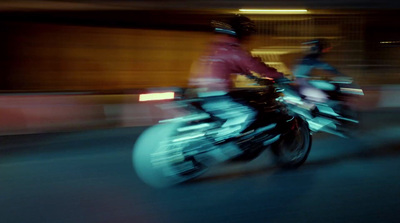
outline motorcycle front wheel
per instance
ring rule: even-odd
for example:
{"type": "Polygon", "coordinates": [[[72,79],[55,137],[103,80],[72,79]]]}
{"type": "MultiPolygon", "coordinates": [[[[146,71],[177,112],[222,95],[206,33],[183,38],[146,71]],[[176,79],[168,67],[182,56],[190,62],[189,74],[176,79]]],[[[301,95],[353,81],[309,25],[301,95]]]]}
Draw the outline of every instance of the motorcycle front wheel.
{"type": "Polygon", "coordinates": [[[296,168],[300,166],[307,160],[309,153],[311,149],[312,142],[312,138],[307,122],[302,119],[298,117],[294,121],[293,130],[289,133],[282,136],[280,140],[275,143],[271,145],[271,151],[275,156],[277,164],[282,168],[287,169],[291,169],[296,168]]]}
{"type": "Polygon", "coordinates": [[[170,123],[168,124],[164,124],[152,126],[140,135],[134,146],[132,154],[133,167],[139,178],[148,185],[155,188],[159,188],[168,187],[194,178],[202,174],[206,171],[206,168],[197,163],[192,160],[185,160],[181,152],[183,149],[171,142],[170,138],[174,135],[181,124],[177,123],[170,123]]]}

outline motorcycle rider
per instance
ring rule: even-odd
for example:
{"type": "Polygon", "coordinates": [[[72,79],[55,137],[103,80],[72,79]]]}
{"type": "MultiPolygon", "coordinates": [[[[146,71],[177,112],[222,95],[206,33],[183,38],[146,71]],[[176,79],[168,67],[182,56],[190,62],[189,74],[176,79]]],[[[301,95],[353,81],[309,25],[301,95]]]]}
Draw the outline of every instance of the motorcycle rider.
{"type": "Polygon", "coordinates": [[[325,62],[320,59],[324,53],[329,52],[332,47],[330,45],[325,39],[316,39],[309,41],[305,42],[302,44],[305,49],[306,54],[296,66],[294,67],[293,74],[295,77],[295,82],[299,87],[299,93],[309,100],[314,102],[321,103],[328,103],[328,95],[322,90],[334,90],[334,86],[324,81],[311,80],[311,72],[315,69],[324,70],[338,77],[342,78],[347,76],[338,71],[338,70],[329,64],[325,62]]]}
{"type": "Polygon", "coordinates": [[[237,74],[242,75],[251,76],[255,74],[265,78],[276,79],[283,78],[283,74],[268,66],[259,59],[253,57],[249,52],[242,48],[242,43],[247,40],[255,31],[255,23],[247,17],[236,15],[226,21],[213,21],[212,24],[216,35],[204,54],[194,65],[191,72],[190,85],[198,89],[198,96],[206,99],[202,105],[203,109],[215,116],[225,121],[222,127],[230,128],[229,133],[235,132],[239,133],[251,124],[254,120],[256,115],[256,111],[247,105],[236,100],[228,94],[234,86],[231,75],[237,74]]]}

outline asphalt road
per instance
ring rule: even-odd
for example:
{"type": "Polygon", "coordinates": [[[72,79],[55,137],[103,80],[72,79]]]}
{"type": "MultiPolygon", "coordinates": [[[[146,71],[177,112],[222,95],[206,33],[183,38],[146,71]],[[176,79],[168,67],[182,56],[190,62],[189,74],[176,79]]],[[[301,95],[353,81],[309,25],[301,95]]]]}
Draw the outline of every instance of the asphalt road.
{"type": "Polygon", "coordinates": [[[324,134],[315,134],[311,153],[305,165],[294,171],[282,171],[274,167],[268,152],[249,163],[229,163],[213,168],[205,175],[192,182],[166,189],[152,189],[140,182],[132,168],[131,157],[132,147],[137,137],[144,128],[126,128],[30,135],[0,137],[0,223],[47,222],[51,223],[64,222],[72,223],[83,222],[117,223],[194,222],[369,222],[400,222],[400,119],[395,111],[363,114],[364,123],[357,138],[345,139],[324,134]]]}

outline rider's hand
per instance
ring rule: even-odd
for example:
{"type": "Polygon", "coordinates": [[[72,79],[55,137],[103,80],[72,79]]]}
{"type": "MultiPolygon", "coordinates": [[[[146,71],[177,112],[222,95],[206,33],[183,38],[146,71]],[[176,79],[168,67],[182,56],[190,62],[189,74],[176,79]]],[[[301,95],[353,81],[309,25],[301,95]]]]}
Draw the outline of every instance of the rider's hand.
{"type": "Polygon", "coordinates": [[[274,79],[269,77],[262,77],[259,79],[271,80],[269,81],[274,81],[274,79]]]}

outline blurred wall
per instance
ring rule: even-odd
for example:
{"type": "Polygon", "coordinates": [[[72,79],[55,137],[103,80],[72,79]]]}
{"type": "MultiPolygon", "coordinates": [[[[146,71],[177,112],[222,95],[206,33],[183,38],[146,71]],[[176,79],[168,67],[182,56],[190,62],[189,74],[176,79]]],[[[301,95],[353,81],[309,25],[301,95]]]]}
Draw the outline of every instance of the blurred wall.
{"type": "Polygon", "coordinates": [[[196,59],[209,39],[210,33],[181,31],[112,28],[30,23],[9,23],[4,25],[5,29],[1,38],[2,77],[1,90],[39,90],[43,91],[84,90],[95,90],[118,89],[163,86],[185,86],[192,61],[196,59]]]}

